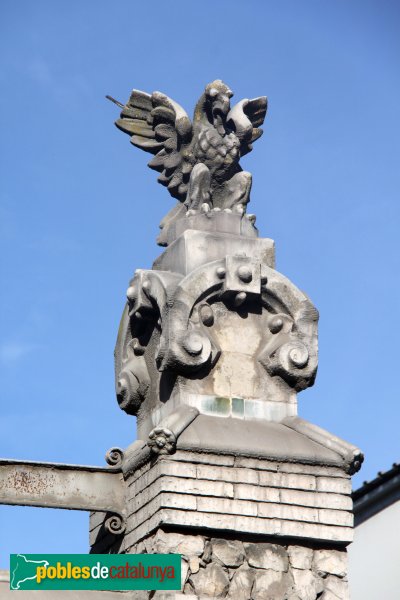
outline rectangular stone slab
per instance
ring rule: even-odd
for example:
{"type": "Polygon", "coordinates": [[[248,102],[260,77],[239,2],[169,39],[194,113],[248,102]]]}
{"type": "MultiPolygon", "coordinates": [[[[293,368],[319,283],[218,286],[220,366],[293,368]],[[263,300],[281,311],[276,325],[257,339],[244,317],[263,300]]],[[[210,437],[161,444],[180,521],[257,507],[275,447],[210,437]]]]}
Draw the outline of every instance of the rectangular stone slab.
{"type": "Polygon", "coordinates": [[[0,504],[23,505],[50,508],[62,508],[89,511],[99,511],[116,513],[120,515],[124,514],[124,487],[121,473],[110,469],[75,465],[21,461],[0,459],[0,504]]]}

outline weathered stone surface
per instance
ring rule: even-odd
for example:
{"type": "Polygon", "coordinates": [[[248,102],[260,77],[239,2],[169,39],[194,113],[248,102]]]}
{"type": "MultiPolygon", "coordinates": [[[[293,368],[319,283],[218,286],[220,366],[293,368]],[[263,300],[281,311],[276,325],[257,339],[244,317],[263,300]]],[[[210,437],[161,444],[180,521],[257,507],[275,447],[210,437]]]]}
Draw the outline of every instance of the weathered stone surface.
{"type": "Polygon", "coordinates": [[[345,550],[341,551],[331,549],[333,550],[316,550],[314,554],[314,569],[322,574],[323,576],[327,574],[335,575],[342,578],[346,576],[347,570],[347,554],[345,550]]]}
{"type": "Polygon", "coordinates": [[[319,521],[322,523],[345,526],[349,527],[353,527],[354,519],[353,514],[349,512],[343,510],[339,510],[323,509],[319,508],[318,511],[319,521]]]}
{"type": "Polygon", "coordinates": [[[147,553],[146,544],[145,546],[144,540],[143,540],[139,542],[136,548],[136,553],[138,554],[142,554],[147,553]]]}
{"type": "Polygon", "coordinates": [[[340,494],[344,494],[351,495],[351,479],[345,479],[326,477],[317,477],[317,490],[323,492],[331,492],[340,494]]]}
{"type": "Polygon", "coordinates": [[[190,581],[194,588],[196,594],[218,598],[226,596],[229,586],[229,579],[227,571],[222,566],[217,563],[212,563],[201,569],[196,573],[190,576],[190,581]]]}
{"type": "Polygon", "coordinates": [[[195,527],[214,530],[237,531],[253,534],[272,535],[278,535],[292,537],[308,538],[320,541],[351,542],[353,538],[353,529],[349,527],[340,527],[329,525],[322,525],[318,523],[310,523],[236,515],[205,513],[162,508],[147,521],[141,524],[134,520],[135,529],[126,533],[125,538],[125,548],[128,549],[160,525],[195,527]]]}
{"type": "Polygon", "coordinates": [[[321,523],[311,523],[291,521],[286,521],[282,520],[279,525],[279,530],[282,535],[293,537],[307,538],[321,541],[348,542],[352,542],[354,533],[352,527],[337,526],[320,524],[321,523]]]}
{"type": "Polygon", "coordinates": [[[189,567],[187,560],[186,561],[183,557],[181,560],[181,589],[184,586],[187,578],[189,567]]]}
{"type": "MultiPolygon", "coordinates": [[[[194,594],[192,588],[187,584],[184,589],[184,593],[178,592],[173,592],[157,591],[151,596],[147,595],[145,600],[199,600],[198,596],[194,594]]],[[[136,600],[136,597],[126,596],[126,593],[118,593],[122,596],[121,600],[136,600]]],[[[142,600],[142,598],[138,599],[142,600]]]]}
{"type": "Polygon", "coordinates": [[[292,569],[291,572],[294,582],[295,586],[295,590],[302,600],[315,600],[317,596],[324,588],[322,580],[318,577],[310,570],[306,570],[292,569]]]}
{"type": "Polygon", "coordinates": [[[271,570],[266,571],[264,570],[256,570],[254,584],[251,596],[253,600],[277,600],[285,597],[292,588],[293,582],[291,576],[287,573],[279,572],[271,570]]]}
{"type": "Polygon", "coordinates": [[[234,494],[233,484],[225,482],[194,479],[189,478],[185,479],[181,477],[170,477],[160,473],[159,478],[151,483],[148,487],[142,490],[139,486],[133,486],[129,489],[132,496],[133,505],[136,506],[136,501],[148,501],[161,492],[162,490],[166,492],[176,492],[184,494],[203,495],[211,497],[233,498],[234,494]]]}
{"type": "Polygon", "coordinates": [[[293,568],[300,569],[311,569],[313,557],[313,550],[310,548],[294,545],[292,545],[287,548],[290,564],[293,568]]]}
{"type": "Polygon", "coordinates": [[[236,456],[227,454],[226,455],[210,454],[201,454],[193,452],[182,451],[178,450],[174,455],[174,460],[176,460],[191,464],[196,463],[200,463],[212,465],[228,466],[230,467],[236,465],[236,456]]]}
{"type": "Polygon", "coordinates": [[[222,564],[228,567],[239,567],[243,562],[245,557],[243,544],[241,541],[218,539],[212,539],[211,541],[213,552],[213,559],[216,558],[222,562],[222,564]]]}
{"type": "Polygon", "coordinates": [[[311,475],[279,473],[275,473],[266,471],[259,471],[259,477],[260,485],[266,486],[287,488],[291,489],[308,490],[316,490],[316,478],[311,475]]]}
{"type": "Polygon", "coordinates": [[[210,479],[214,481],[221,481],[254,484],[258,485],[258,474],[253,470],[245,468],[234,468],[205,465],[197,465],[197,477],[200,479],[210,479]]]}
{"type": "Polygon", "coordinates": [[[325,584],[326,591],[328,591],[335,595],[338,598],[342,600],[343,598],[348,599],[348,584],[346,580],[339,578],[335,576],[331,575],[324,580],[325,584]]]}
{"type": "Polygon", "coordinates": [[[280,492],[280,501],[286,504],[292,504],[302,506],[309,506],[319,508],[352,511],[352,502],[351,497],[339,494],[320,492],[317,493],[313,491],[311,492],[306,491],[282,489],[280,492]]]}
{"type": "Polygon", "coordinates": [[[198,596],[196,595],[194,595],[194,591],[192,586],[189,582],[187,583],[186,583],[183,589],[183,595],[185,599],[186,600],[198,600],[198,596]]]}
{"type": "Polygon", "coordinates": [[[280,496],[279,489],[275,488],[268,488],[259,486],[242,484],[234,484],[234,488],[235,498],[239,499],[243,499],[256,501],[269,502],[280,502],[280,496]]]}
{"type": "Polygon", "coordinates": [[[181,554],[186,557],[199,556],[203,553],[204,547],[204,540],[203,536],[185,535],[177,533],[164,532],[160,528],[154,536],[145,540],[146,549],[148,553],[163,553],[161,554],[174,553],[181,554]]]}
{"type": "Polygon", "coordinates": [[[197,506],[196,497],[190,495],[178,494],[174,494],[168,492],[159,494],[148,503],[134,513],[133,513],[133,519],[138,523],[144,522],[150,518],[163,508],[167,508],[178,509],[188,511],[196,511],[197,506]]]}
{"type": "Polygon", "coordinates": [[[232,499],[217,498],[199,497],[197,500],[197,510],[201,512],[244,515],[251,516],[257,516],[257,504],[250,501],[232,499]]]}
{"type": "Polygon", "coordinates": [[[286,550],[283,547],[276,544],[262,543],[245,543],[245,549],[246,555],[249,565],[258,568],[268,569],[279,572],[283,572],[288,570],[288,558],[286,550]]]}
{"type": "Polygon", "coordinates": [[[212,546],[210,541],[208,539],[205,543],[204,551],[202,557],[202,561],[206,563],[208,563],[211,561],[212,555],[212,546]]]}
{"type": "Polygon", "coordinates": [[[313,523],[319,523],[320,521],[318,509],[307,507],[301,507],[290,505],[270,503],[260,503],[257,507],[259,516],[267,518],[274,518],[292,521],[303,521],[313,523]]]}
{"type": "Polygon", "coordinates": [[[320,599],[318,600],[343,600],[343,599],[347,600],[348,596],[349,595],[347,595],[342,598],[341,596],[340,598],[329,590],[325,590],[320,597],[320,599]]]}
{"type": "Polygon", "coordinates": [[[198,556],[192,556],[189,560],[189,564],[190,572],[193,574],[198,572],[200,567],[200,560],[198,556]]]}
{"type": "Polygon", "coordinates": [[[227,598],[230,600],[249,600],[251,591],[255,580],[256,570],[252,568],[249,568],[246,564],[238,568],[234,574],[231,581],[227,598]]]}
{"type": "Polygon", "coordinates": [[[346,577],[346,550],[315,548],[293,544],[288,546],[263,542],[243,542],[239,540],[188,535],[159,530],[155,535],[144,540],[135,550],[137,552],[140,546],[146,551],[180,551],[184,550],[188,553],[182,560],[182,598],[191,595],[201,599],[225,597],[231,600],[315,600],[319,598],[347,600],[348,594],[346,577]]]}

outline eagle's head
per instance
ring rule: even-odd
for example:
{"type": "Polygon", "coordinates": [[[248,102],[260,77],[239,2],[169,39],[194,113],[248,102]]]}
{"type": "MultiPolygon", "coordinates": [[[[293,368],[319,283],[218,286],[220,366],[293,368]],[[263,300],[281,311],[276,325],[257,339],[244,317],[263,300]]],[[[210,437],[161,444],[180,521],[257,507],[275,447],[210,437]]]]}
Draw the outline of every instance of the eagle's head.
{"type": "Polygon", "coordinates": [[[221,80],[216,80],[206,86],[205,90],[205,94],[209,111],[209,116],[214,126],[222,136],[225,133],[224,126],[227,116],[230,110],[230,99],[233,95],[233,93],[227,85],[221,80]]]}

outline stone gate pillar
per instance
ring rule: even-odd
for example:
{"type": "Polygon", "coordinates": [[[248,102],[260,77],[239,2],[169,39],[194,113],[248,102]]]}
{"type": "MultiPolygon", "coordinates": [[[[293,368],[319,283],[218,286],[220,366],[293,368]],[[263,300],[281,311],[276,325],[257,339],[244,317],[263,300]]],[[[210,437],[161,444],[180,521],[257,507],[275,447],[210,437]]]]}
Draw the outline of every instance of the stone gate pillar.
{"type": "MultiPolygon", "coordinates": [[[[346,546],[352,541],[353,525],[350,476],[361,466],[362,454],[357,448],[298,417],[296,394],[314,383],[317,367],[317,311],[308,297],[274,268],[274,241],[258,237],[254,216],[245,214],[252,176],[239,171],[224,182],[212,166],[216,150],[226,157],[234,146],[242,156],[265,116],[266,102],[244,100],[229,111],[223,108],[223,95],[230,97],[222,82],[212,82],[196,109],[190,148],[181,160],[196,159],[182,201],[165,219],[160,240],[166,248],[150,270],[137,270],[129,285],[116,347],[116,383],[119,406],[129,414],[137,416],[137,440],[112,462],[121,464],[125,483],[126,520],[123,533],[116,523],[115,536],[104,531],[104,515],[93,515],[91,523],[92,551],[137,553],[176,552],[183,554],[182,592],[137,592],[137,598],[229,598],[237,600],[328,600],[348,598],[346,546]],[[242,133],[248,119],[253,132],[242,133]],[[207,112],[200,130],[201,110],[207,112]]],[[[148,126],[157,133],[145,143],[158,144],[156,160],[169,161],[163,172],[168,177],[179,157],[161,146],[166,135],[153,115],[174,113],[176,131],[184,121],[177,105],[157,92],[150,96],[134,90],[116,125],[132,136],[132,142],[146,150],[144,142],[137,139],[137,113],[146,109],[155,121],[148,126]]]]}

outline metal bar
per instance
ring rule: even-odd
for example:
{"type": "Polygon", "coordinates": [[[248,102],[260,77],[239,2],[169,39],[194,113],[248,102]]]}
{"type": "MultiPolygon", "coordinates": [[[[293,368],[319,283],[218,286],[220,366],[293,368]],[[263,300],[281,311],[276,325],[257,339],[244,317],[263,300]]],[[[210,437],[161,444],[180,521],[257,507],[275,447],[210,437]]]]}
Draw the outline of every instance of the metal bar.
{"type": "Polygon", "coordinates": [[[39,507],[71,509],[77,510],[110,512],[124,516],[124,482],[120,469],[106,468],[88,466],[0,459],[0,504],[35,506],[39,507]]]}

